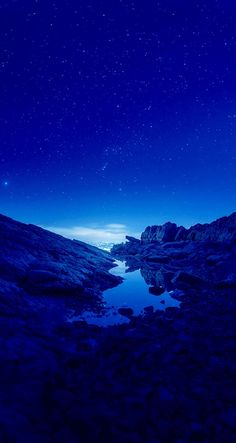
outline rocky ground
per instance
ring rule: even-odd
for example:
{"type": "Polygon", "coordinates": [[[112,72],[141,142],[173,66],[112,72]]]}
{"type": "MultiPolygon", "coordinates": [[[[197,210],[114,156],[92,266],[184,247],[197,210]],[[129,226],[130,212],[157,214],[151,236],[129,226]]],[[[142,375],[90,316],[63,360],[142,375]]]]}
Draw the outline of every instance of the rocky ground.
{"type": "MultiPolygon", "coordinates": [[[[4,443],[82,443],[86,442],[121,443],[172,443],[219,443],[236,441],[236,385],[235,381],[236,371],[236,307],[234,283],[218,284],[225,281],[225,269],[234,264],[234,245],[229,252],[231,259],[227,261],[212,258],[206,265],[210,268],[218,263],[217,272],[212,270],[205,274],[200,282],[189,277],[197,263],[187,270],[185,258],[175,258],[179,264],[168,284],[175,285],[176,273],[185,273],[180,279],[179,297],[182,303],[180,309],[172,308],[155,312],[150,309],[144,317],[131,317],[130,323],[112,327],[102,328],[81,322],[65,323],[63,313],[65,300],[84,301],[74,292],[68,297],[58,297],[28,292],[9,279],[2,279],[0,314],[0,377],[1,383],[0,398],[0,441],[4,443]],[[221,268],[222,274],[215,278],[221,268]]],[[[145,274],[155,288],[160,286],[158,267],[174,266],[173,262],[155,263],[156,273],[145,274]]],[[[102,259],[105,274],[110,265],[102,259]]]]}
{"type": "Polygon", "coordinates": [[[236,327],[235,318],[236,312],[235,295],[230,288],[213,292],[192,290],[182,297],[181,309],[168,308],[165,312],[150,313],[141,318],[133,318],[129,324],[105,328],[90,326],[81,322],[70,324],[64,323],[45,310],[17,312],[13,315],[1,313],[0,377],[1,381],[1,397],[0,442],[22,443],[113,442],[210,442],[234,442],[236,433],[236,383],[236,351],[235,347],[236,327]]]}

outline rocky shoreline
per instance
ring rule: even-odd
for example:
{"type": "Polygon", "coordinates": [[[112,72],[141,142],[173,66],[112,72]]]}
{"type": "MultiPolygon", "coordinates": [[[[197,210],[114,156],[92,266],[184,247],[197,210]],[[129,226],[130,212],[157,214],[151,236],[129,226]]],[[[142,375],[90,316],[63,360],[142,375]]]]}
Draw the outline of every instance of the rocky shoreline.
{"type": "MultiPolygon", "coordinates": [[[[89,284],[82,297],[81,291],[70,295],[57,297],[48,295],[48,287],[42,296],[36,291],[28,292],[19,285],[20,279],[11,280],[12,267],[9,266],[8,279],[3,277],[3,272],[6,268],[1,267],[0,342],[1,415],[0,424],[0,441],[5,443],[99,443],[144,443],[211,443],[234,442],[236,431],[235,379],[236,373],[236,303],[233,279],[229,279],[235,268],[235,243],[230,241],[217,246],[215,242],[205,242],[199,246],[199,242],[182,244],[181,249],[176,242],[175,247],[158,244],[146,254],[148,246],[136,241],[140,254],[123,254],[134,268],[144,263],[142,272],[152,287],[157,288],[164,284],[183,288],[177,296],[181,301],[181,309],[168,308],[164,311],[147,311],[145,316],[131,317],[130,323],[104,328],[87,324],[83,322],[65,323],[63,319],[64,303],[78,300],[82,304],[91,290],[94,295],[100,291],[108,269],[112,266],[112,259],[109,255],[101,256],[97,249],[89,250],[91,265],[93,270],[99,256],[102,278],[97,287],[89,284]],[[168,261],[157,262],[161,249],[168,261]],[[161,281],[164,272],[166,279],[161,281]],[[177,274],[180,281],[174,280],[177,274]],[[168,279],[166,273],[171,272],[168,279]],[[61,309],[56,309],[62,303],[61,309]]],[[[41,258],[46,245],[42,244],[42,231],[23,225],[26,234],[16,247],[17,236],[5,231],[1,235],[1,263],[11,263],[9,256],[14,256],[14,264],[21,257],[21,271],[29,263],[21,252],[22,245],[30,231],[36,232],[33,245],[42,245],[41,258]]],[[[67,246],[75,255],[75,260],[85,252],[86,245],[76,245],[68,240],[67,246]]],[[[74,266],[73,255],[63,249],[63,260],[74,266]]],[[[48,240],[59,242],[58,235],[48,233],[48,240]]],[[[128,245],[134,246],[135,241],[129,240],[128,245]]],[[[60,250],[65,242],[61,237],[60,250]]],[[[32,251],[32,240],[29,244],[32,251]]]]}
{"type": "Polygon", "coordinates": [[[154,226],[146,228],[142,234],[140,240],[127,236],[127,242],[119,245],[114,245],[111,252],[114,256],[126,260],[128,264],[131,268],[144,268],[144,272],[149,269],[156,274],[156,281],[155,286],[160,286],[169,289],[177,288],[180,289],[187,289],[193,287],[214,289],[221,288],[228,288],[236,289],[236,212],[230,216],[222,218],[210,224],[200,225],[196,225],[187,230],[182,227],[178,227],[173,223],[167,223],[162,226],[154,226]]]}

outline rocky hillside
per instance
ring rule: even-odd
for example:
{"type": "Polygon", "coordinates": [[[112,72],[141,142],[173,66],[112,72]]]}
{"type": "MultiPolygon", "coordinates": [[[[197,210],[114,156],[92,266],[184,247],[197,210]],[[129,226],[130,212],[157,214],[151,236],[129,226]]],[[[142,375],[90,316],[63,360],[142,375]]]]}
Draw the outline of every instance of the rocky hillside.
{"type": "Polygon", "coordinates": [[[109,254],[94,247],[78,241],[73,241],[33,225],[27,225],[13,220],[0,214],[0,294],[12,293],[15,292],[45,294],[53,294],[57,295],[62,294],[74,294],[79,296],[87,294],[95,294],[102,290],[114,286],[120,282],[119,278],[110,274],[108,270],[113,267],[113,261],[110,257],[109,254]]]}

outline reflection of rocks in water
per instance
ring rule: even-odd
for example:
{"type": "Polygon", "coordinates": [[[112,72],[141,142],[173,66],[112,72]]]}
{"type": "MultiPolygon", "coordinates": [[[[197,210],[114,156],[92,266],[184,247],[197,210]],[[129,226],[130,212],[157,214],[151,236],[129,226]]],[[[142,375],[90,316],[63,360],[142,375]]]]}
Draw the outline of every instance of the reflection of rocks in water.
{"type": "Polygon", "coordinates": [[[147,285],[152,286],[156,288],[164,288],[168,290],[171,286],[171,278],[173,277],[173,273],[162,268],[160,269],[151,268],[147,267],[141,267],[140,271],[142,276],[147,284],[147,285]]]}
{"type": "Polygon", "coordinates": [[[119,256],[126,260],[131,259],[131,266],[128,260],[128,264],[131,270],[141,268],[141,273],[148,285],[157,286],[162,286],[164,281],[168,291],[168,286],[171,280],[170,287],[180,289],[186,288],[187,289],[203,287],[208,288],[235,288],[236,284],[236,276],[235,272],[236,260],[236,212],[227,217],[224,217],[209,224],[199,224],[187,229],[179,227],[172,223],[167,223],[162,226],[150,226],[145,229],[141,236],[141,242],[130,237],[127,238],[127,242],[112,249],[112,254],[119,256]]]}
{"type": "Polygon", "coordinates": [[[125,265],[127,266],[126,273],[133,272],[139,270],[141,266],[140,260],[138,260],[133,257],[126,257],[125,260],[125,265]]]}

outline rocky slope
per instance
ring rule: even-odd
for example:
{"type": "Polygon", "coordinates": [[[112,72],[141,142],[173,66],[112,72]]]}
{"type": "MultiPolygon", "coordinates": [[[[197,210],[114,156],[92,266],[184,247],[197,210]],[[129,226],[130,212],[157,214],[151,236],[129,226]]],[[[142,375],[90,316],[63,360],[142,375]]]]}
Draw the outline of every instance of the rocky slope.
{"type": "Polygon", "coordinates": [[[13,220],[0,214],[0,294],[14,293],[25,294],[23,293],[66,295],[71,294],[76,295],[81,298],[85,296],[94,295],[107,288],[115,285],[119,283],[120,279],[112,275],[108,271],[113,266],[113,262],[109,254],[94,247],[78,241],[73,241],[53,233],[32,225],[27,225],[13,220]]]}

